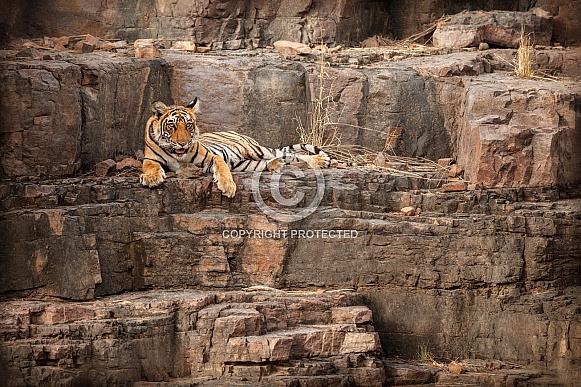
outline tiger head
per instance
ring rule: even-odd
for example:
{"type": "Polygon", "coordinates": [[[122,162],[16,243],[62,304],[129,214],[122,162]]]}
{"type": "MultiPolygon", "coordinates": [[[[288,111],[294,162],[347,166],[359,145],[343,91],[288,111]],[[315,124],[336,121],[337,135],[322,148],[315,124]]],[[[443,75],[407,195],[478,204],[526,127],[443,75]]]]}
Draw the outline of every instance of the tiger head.
{"type": "Polygon", "coordinates": [[[152,109],[153,115],[150,119],[149,132],[151,138],[163,149],[178,156],[186,154],[189,149],[199,136],[199,130],[196,124],[196,118],[195,114],[199,109],[199,103],[197,98],[185,106],[167,106],[163,102],[157,101],[152,104],[152,109]]]}

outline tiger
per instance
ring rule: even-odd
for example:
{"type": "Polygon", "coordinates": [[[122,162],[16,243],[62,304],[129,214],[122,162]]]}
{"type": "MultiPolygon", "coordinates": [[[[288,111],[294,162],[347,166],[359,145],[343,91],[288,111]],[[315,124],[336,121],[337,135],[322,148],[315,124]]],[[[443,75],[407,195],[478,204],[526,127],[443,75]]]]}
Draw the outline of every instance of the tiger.
{"type": "Polygon", "coordinates": [[[231,131],[217,132],[200,134],[195,115],[199,112],[199,101],[197,97],[186,106],[176,105],[169,106],[158,100],[151,105],[152,115],[148,120],[145,129],[145,145],[142,172],[139,178],[142,185],[149,187],[156,187],[163,183],[166,176],[165,171],[176,171],[181,167],[189,163],[202,168],[204,172],[213,174],[213,180],[224,196],[233,197],[236,191],[236,185],[230,171],[277,171],[287,163],[295,161],[303,161],[313,168],[329,166],[330,159],[327,154],[315,146],[308,144],[296,144],[277,149],[269,148],[261,145],[251,137],[231,131]]]}

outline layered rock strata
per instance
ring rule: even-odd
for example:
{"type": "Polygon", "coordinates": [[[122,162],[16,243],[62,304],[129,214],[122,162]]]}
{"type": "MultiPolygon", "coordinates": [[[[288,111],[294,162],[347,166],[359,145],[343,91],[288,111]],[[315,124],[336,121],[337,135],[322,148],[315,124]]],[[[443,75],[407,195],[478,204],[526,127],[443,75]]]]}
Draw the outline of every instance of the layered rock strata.
{"type": "Polygon", "coordinates": [[[37,385],[151,385],[143,382],[165,382],[167,386],[183,383],[201,385],[216,380],[220,384],[267,385],[288,386],[307,381],[321,383],[325,385],[382,386],[385,374],[378,356],[381,350],[377,333],[373,331],[371,311],[362,304],[362,298],[351,292],[311,293],[306,292],[288,293],[282,291],[210,292],[181,290],[138,293],[106,298],[86,303],[38,301],[14,301],[2,303],[0,307],[0,330],[3,343],[0,349],[3,371],[3,386],[37,385]]]}
{"type": "MultiPolygon", "coordinates": [[[[90,378],[121,383],[174,383],[175,378],[209,378],[203,383],[221,383],[220,377],[244,384],[269,376],[274,385],[301,383],[368,385],[385,380],[377,361],[375,335],[366,322],[342,325],[324,312],[320,320],[296,323],[293,333],[268,330],[270,315],[248,304],[266,301],[233,291],[258,284],[295,291],[354,288],[363,298],[356,302],[330,301],[327,309],[367,305],[374,312],[374,324],[386,356],[416,357],[418,348],[427,348],[436,356],[447,358],[491,358],[555,370],[565,385],[578,383],[581,354],[579,299],[581,264],[578,240],[581,233],[579,191],[579,84],[566,78],[559,82],[521,81],[496,71],[501,67],[493,55],[469,53],[392,61],[386,52],[383,62],[331,66],[333,110],[345,139],[381,151],[387,135],[398,128],[403,134],[395,150],[409,156],[450,157],[457,159],[472,190],[453,193],[439,191],[441,175],[431,180],[358,168],[325,170],[322,183],[313,171],[283,175],[277,184],[283,196],[304,195],[290,213],[307,208],[323,185],[323,194],[315,214],[291,224],[272,220],[261,210],[265,205],[281,211],[270,189],[273,177],[264,173],[257,186],[252,174],[234,174],[239,190],[232,200],[223,197],[207,175],[190,179],[171,177],[159,189],[142,188],[136,172],[101,178],[69,175],[91,168],[95,162],[140,151],[142,130],[152,99],[185,101],[193,94],[203,99],[199,125],[206,130],[236,129],[274,147],[294,140],[295,119],[305,119],[316,92],[317,65],[312,58],[286,62],[274,54],[221,56],[173,54],[149,61],[106,54],[93,54],[42,61],[2,60],[2,108],[14,114],[2,116],[0,205],[0,292],[5,330],[2,365],[16,385],[61,379],[70,385],[90,378]],[[216,300],[232,297],[236,306],[222,310],[219,302],[210,301],[218,311],[213,327],[222,318],[253,333],[232,336],[204,353],[191,352],[192,360],[183,359],[177,332],[186,332],[179,300],[197,300],[200,293],[216,300]],[[330,339],[311,351],[308,343],[321,337],[330,339]],[[91,336],[104,320],[114,328],[91,336]],[[102,348],[117,342],[123,357],[102,348]],[[94,340],[100,348],[67,340],[94,340]],[[353,346],[345,344],[352,333],[360,334],[353,346]],[[399,211],[405,206],[415,209],[410,217],[399,211]],[[263,205],[256,202],[256,188],[260,188],[263,205]],[[147,362],[148,355],[161,361],[159,366],[147,362]],[[116,359],[108,369],[106,355],[116,359]],[[50,297],[63,301],[31,301],[50,297]],[[209,292],[187,292],[186,287],[209,292]],[[53,159],[45,156],[59,150],[53,159]]],[[[571,52],[545,51],[546,61],[556,68],[571,68],[571,52]]]]}
{"type": "MultiPolygon", "coordinates": [[[[566,192],[548,189],[509,189],[454,193],[430,192],[424,182],[362,171],[332,170],[325,173],[325,195],[316,213],[297,223],[287,224],[270,221],[253,202],[252,176],[236,174],[240,189],[234,200],[224,200],[207,175],[193,180],[169,179],[162,188],[152,190],[139,187],[137,177],[3,184],[2,204],[13,209],[2,215],[2,230],[6,237],[1,271],[3,296],[49,296],[80,300],[127,291],[190,287],[212,289],[240,288],[257,284],[296,290],[354,288],[365,297],[375,316],[375,325],[387,355],[415,357],[418,346],[428,346],[445,358],[487,357],[553,369],[577,379],[575,364],[581,356],[578,319],[580,254],[577,242],[580,231],[579,199],[566,199],[566,192]],[[403,205],[422,208],[420,216],[404,216],[399,210],[403,205]],[[335,236],[319,233],[333,229],[335,236]],[[252,234],[241,235],[240,230],[250,230],[252,234]]],[[[317,180],[311,173],[301,178],[288,176],[281,178],[281,192],[303,192],[305,199],[299,210],[316,194],[317,180]]],[[[276,202],[268,195],[269,179],[264,176],[264,203],[274,207],[276,202]]]]}
{"type": "MultiPolygon", "coordinates": [[[[25,176],[57,177],[92,168],[98,161],[123,155],[132,155],[143,146],[142,132],[152,101],[158,99],[183,103],[197,96],[201,101],[200,126],[204,131],[235,130],[252,136],[265,145],[275,147],[298,142],[296,130],[299,121],[306,125],[311,107],[318,95],[318,65],[310,62],[285,61],[271,54],[223,56],[168,53],[163,60],[146,61],[107,54],[74,56],[68,61],[2,61],[2,106],[13,114],[2,116],[2,145],[0,149],[0,175],[6,178],[25,176]],[[57,154],[51,161],[39,163],[44,154],[57,154]]],[[[408,59],[397,62],[380,62],[366,66],[332,67],[326,71],[325,94],[332,97],[329,114],[337,124],[337,130],[343,144],[355,144],[381,151],[392,132],[402,133],[393,149],[397,154],[435,159],[453,156],[466,171],[465,178],[484,187],[531,187],[576,184],[580,179],[578,147],[581,141],[579,111],[581,91],[578,83],[566,78],[558,82],[522,81],[504,73],[488,74],[501,62],[496,55],[471,53],[408,59]]],[[[546,52],[538,57],[557,69],[572,68],[567,58],[575,54],[546,52]]]]}

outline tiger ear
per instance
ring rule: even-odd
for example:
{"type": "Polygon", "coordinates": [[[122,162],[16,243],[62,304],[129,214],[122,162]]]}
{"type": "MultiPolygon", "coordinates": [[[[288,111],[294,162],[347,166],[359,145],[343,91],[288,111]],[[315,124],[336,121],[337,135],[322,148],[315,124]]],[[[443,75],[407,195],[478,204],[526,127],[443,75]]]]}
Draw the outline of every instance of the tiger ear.
{"type": "Polygon", "coordinates": [[[195,113],[199,112],[199,101],[197,97],[195,97],[186,107],[191,110],[195,113]]]}
{"type": "Polygon", "coordinates": [[[159,101],[156,101],[152,104],[151,109],[154,115],[158,118],[159,118],[167,111],[168,107],[163,102],[159,101]]]}

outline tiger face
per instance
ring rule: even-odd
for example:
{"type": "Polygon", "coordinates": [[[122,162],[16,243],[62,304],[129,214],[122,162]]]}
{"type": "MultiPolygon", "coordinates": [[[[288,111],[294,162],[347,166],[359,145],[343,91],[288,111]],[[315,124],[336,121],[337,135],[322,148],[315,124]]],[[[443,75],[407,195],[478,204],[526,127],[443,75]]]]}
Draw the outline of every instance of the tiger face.
{"type": "Polygon", "coordinates": [[[152,108],[153,115],[151,119],[150,132],[150,137],[163,149],[179,157],[185,155],[194,142],[199,138],[199,130],[196,124],[196,118],[195,114],[198,110],[199,104],[197,98],[185,106],[168,106],[159,101],[153,103],[152,108]]]}

